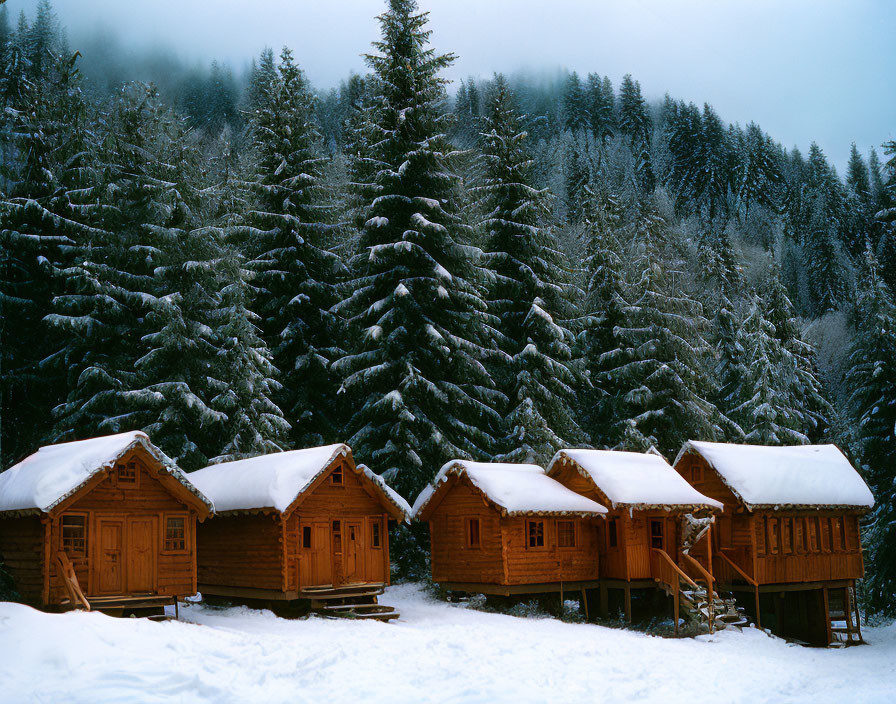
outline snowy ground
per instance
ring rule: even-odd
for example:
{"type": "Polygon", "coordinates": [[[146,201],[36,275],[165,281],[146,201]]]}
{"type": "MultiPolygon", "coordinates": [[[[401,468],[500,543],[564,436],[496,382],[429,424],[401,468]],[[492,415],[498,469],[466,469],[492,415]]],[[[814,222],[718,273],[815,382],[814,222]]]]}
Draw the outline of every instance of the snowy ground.
{"type": "Polygon", "coordinates": [[[564,623],[550,618],[521,618],[489,613],[436,601],[411,584],[390,588],[381,601],[399,607],[403,618],[390,624],[319,619],[282,620],[269,612],[239,608],[217,609],[199,606],[181,610],[182,622],[158,623],[83,613],[48,615],[17,604],[0,603],[0,702],[264,702],[268,703],[407,702],[663,702],[880,702],[891,701],[896,690],[896,626],[865,631],[871,646],[837,650],[811,649],[791,645],[754,630],[675,640],[587,624],[564,623]]]}

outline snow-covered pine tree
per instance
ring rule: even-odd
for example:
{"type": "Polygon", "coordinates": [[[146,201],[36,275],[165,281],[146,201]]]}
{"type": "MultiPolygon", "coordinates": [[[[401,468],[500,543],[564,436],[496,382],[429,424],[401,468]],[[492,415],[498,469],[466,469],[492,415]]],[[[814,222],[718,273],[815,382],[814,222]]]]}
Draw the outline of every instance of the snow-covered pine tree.
{"type": "Polygon", "coordinates": [[[62,272],[66,291],[55,299],[53,310],[47,319],[64,338],[63,358],[68,376],[66,401],[57,408],[55,438],[68,440],[142,427],[134,415],[137,383],[136,364],[144,349],[143,336],[147,333],[146,319],[156,290],[153,271],[158,253],[148,242],[150,229],[158,225],[167,210],[166,197],[168,186],[159,176],[155,144],[168,116],[154,89],[137,84],[123,87],[116,97],[109,114],[102,116],[107,129],[97,157],[97,167],[89,176],[95,184],[98,217],[91,220],[90,236],[77,243],[74,262],[62,272]]]}
{"type": "Polygon", "coordinates": [[[492,408],[501,399],[483,365],[482,332],[488,320],[485,305],[474,283],[470,248],[463,244],[464,235],[455,209],[457,181],[451,170],[450,147],[444,135],[444,81],[438,73],[452,62],[453,55],[438,55],[428,44],[427,13],[419,13],[414,0],[390,0],[387,11],[379,17],[383,38],[373,44],[378,53],[366,57],[383,90],[373,115],[378,168],[372,185],[377,195],[369,204],[357,254],[351,260],[350,296],[341,308],[353,328],[354,351],[338,363],[349,408],[353,409],[349,444],[406,497],[416,496],[446,460],[456,457],[485,456],[494,443],[493,432],[502,419],[492,408]]]}
{"type": "Polygon", "coordinates": [[[896,140],[892,140],[883,144],[885,155],[890,156],[884,165],[885,179],[880,188],[878,208],[874,216],[875,242],[875,253],[880,263],[882,276],[891,290],[896,289],[896,140]]]}
{"type": "Polygon", "coordinates": [[[650,150],[652,125],[646,103],[641,94],[640,84],[629,74],[625,74],[621,83],[617,103],[617,119],[619,132],[626,137],[636,164],[636,172],[642,192],[649,193],[653,190],[655,183],[650,150]]]}
{"type": "Polygon", "coordinates": [[[90,237],[89,221],[93,210],[89,203],[90,180],[86,173],[92,147],[87,104],[83,97],[75,57],[46,57],[41,75],[27,79],[21,74],[26,64],[17,61],[2,68],[11,85],[17,86],[5,96],[0,139],[5,157],[0,172],[0,260],[0,416],[0,465],[5,466],[45,441],[52,426],[51,409],[65,397],[65,372],[52,362],[62,343],[42,320],[60,289],[59,270],[71,263],[72,246],[90,237]]]}
{"type": "Polygon", "coordinates": [[[688,437],[714,438],[723,435],[718,410],[709,399],[714,395],[713,381],[708,371],[713,355],[705,336],[708,325],[701,305],[682,284],[687,277],[671,240],[670,224],[657,201],[658,193],[648,203],[629,236],[633,244],[630,279],[626,281],[620,304],[623,319],[614,330],[614,345],[600,357],[599,368],[592,373],[591,382],[615,395],[621,409],[615,424],[609,431],[615,444],[637,450],[653,445],[666,455],[673,455],[688,437]]]}
{"type": "Polygon", "coordinates": [[[256,275],[255,311],[260,315],[262,332],[282,376],[283,389],[276,399],[292,426],[291,441],[295,447],[309,447],[343,439],[335,404],[338,382],[330,364],[343,354],[344,337],[338,318],[329,310],[338,301],[336,285],[344,266],[330,248],[333,229],[333,198],[324,185],[325,159],[314,115],[314,96],[302,71],[296,66],[288,49],[283,49],[276,79],[268,88],[269,94],[254,115],[255,148],[258,154],[258,175],[255,186],[257,199],[247,219],[254,232],[246,248],[256,275]]]}
{"type": "Polygon", "coordinates": [[[271,353],[262,339],[258,325],[258,317],[251,309],[251,275],[241,248],[251,234],[244,222],[251,196],[247,188],[249,168],[233,149],[229,140],[225,140],[220,156],[221,180],[216,190],[217,206],[215,237],[220,237],[222,251],[216,270],[223,284],[219,297],[219,306],[212,318],[217,337],[218,354],[215,360],[214,388],[217,393],[210,401],[211,407],[225,415],[221,439],[215,444],[218,454],[212,461],[229,461],[279,450],[287,438],[290,427],[272,398],[280,391],[279,372],[274,366],[271,353]]]}
{"type": "Polygon", "coordinates": [[[599,142],[604,142],[613,136],[615,97],[608,77],[603,79],[597,73],[590,73],[587,78],[585,93],[585,98],[592,137],[599,142]]]}
{"type": "Polygon", "coordinates": [[[769,138],[764,134],[756,123],[750,122],[744,135],[744,150],[739,165],[735,186],[738,206],[742,215],[747,216],[751,206],[755,204],[771,208],[776,208],[780,197],[779,191],[783,177],[769,138]]]}
{"type": "Polygon", "coordinates": [[[479,225],[487,250],[483,264],[494,275],[486,286],[488,310],[498,320],[496,342],[499,354],[487,366],[500,391],[507,397],[497,457],[500,462],[546,463],[560,447],[577,444],[582,434],[572,415],[572,402],[581,387],[581,372],[573,357],[574,336],[564,322],[571,317],[569,266],[545,227],[548,192],[532,186],[532,163],[514,101],[503,76],[498,74],[493,83],[481,134],[482,185],[474,189],[484,216],[479,225]]]}
{"type": "Polygon", "coordinates": [[[582,308],[582,329],[578,337],[580,351],[589,380],[601,379],[599,383],[588,383],[579,398],[578,408],[583,420],[582,424],[594,446],[614,446],[619,438],[613,434],[613,428],[622,407],[622,398],[611,376],[601,377],[603,355],[615,349],[617,344],[616,333],[618,327],[624,320],[623,314],[625,275],[624,250],[617,236],[621,232],[622,212],[615,196],[603,184],[595,184],[595,191],[589,188],[585,206],[585,226],[586,254],[585,267],[587,282],[582,308]]]}
{"type": "Polygon", "coordinates": [[[853,339],[845,381],[851,392],[849,404],[856,423],[854,449],[861,462],[864,475],[872,488],[876,501],[868,534],[867,556],[868,570],[865,593],[870,609],[891,615],[896,612],[896,498],[896,358],[896,309],[892,294],[880,275],[879,267],[868,251],[854,316],[856,335],[853,339]]]}
{"type": "Polygon", "coordinates": [[[566,79],[563,101],[563,119],[565,128],[575,133],[589,126],[589,118],[586,100],[586,95],[577,72],[572,72],[566,79]]]}

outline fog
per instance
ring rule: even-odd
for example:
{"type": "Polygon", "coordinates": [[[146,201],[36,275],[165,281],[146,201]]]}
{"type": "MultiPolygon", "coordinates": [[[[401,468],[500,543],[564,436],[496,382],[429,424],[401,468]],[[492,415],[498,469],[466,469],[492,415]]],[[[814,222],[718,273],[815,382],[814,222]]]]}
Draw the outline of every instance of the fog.
{"type": "MultiPolygon", "coordinates": [[[[421,0],[421,8],[431,12],[432,43],[440,50],[454,52],[459,58],[447,74],[451,79],[519,70],[551,71],[561,68],[609,75],[616,85],[626,72],[638,79],[647,98],[661,98],[665,92],[685,100],[711,103],[726,121],[746,123],[753,119],[783,145],[804,148],[815,139],[842,174],[852,142],[864,153],[896,134],[896,3],[887,1],[739,0],[728,2],[685,0],[620,0],[612,2],[552,0],[421,0]]],[[[265,46],[292,46],[298,61],[319,89],[334,86],[351,72],[366,71],[362,57],[379,31],[375,17],[384,7],[382,0],[126,0],[53,0],[60,21],[68,27],[73,49],[80,39],[104,29],[116,35],[123,45],[137,50],[162,47],[189,61],[222,60],[238,71],[265,46]]],[[[30,13],[37,0],[10,0],[8,5],[13,18],[23,7],[30,13]]]]}

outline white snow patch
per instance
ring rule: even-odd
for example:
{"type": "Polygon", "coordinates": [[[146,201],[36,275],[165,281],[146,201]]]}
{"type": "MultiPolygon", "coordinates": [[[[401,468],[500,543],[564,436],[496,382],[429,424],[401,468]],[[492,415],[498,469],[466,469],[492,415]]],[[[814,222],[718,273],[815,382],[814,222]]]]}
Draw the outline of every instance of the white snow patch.
{"type": "Polygon", "coordinates": [[[418,515],[438,486],[452,474],[464,474],[493,502],[511,514],[550,513],[592,514],[606,514],[608,509],[593,501],[574,492],[547,476],[543,468],[530,464],[481,463],[464,460],[454,460],[445,464],[428,487],[423,490],[414,503],[413,514],[418,515]]]}
{"type": "Polygon", "coordinates": [[[721,503],[698,492],[670,465],[659,455],[652,453],[582,449],[564,449],[557,452],[549,465],[548,473],[552,474],[564,456],[573,461],[589,476],[597,487],[614,505],[681,506],[702,506],[723,508],[721,503]]]}
{"type": "Polygon", "coordinates": [[[748,506],[778,506],[783,505],[872,507],[874,503],[873,495],[861,477],[836,445],[763,446],[689,441],[682,449],[675,463],[688,451],[694,451],[703,456],[738,497],[748,506]]]}
{"type": "Polygon", "coordinates": [[[18,604],[0,603],[0,699],[11,702],[66,702],[70,704],[153,702],[306,704],[312,702],[432,703],[436,702],[514,704],[592,701],[598,692],[601,701],[694,704],[696,700],[781,704],[891,701],[896,672],[896,626],[862,629],[870,646],[831,650],[794,646],[756,630],[727,631],[694,639],[665,639],[629,630],[537,617],[522,618],[478,611],[463,604],[448,604],[429,597],[417,584],[389,587],[380,601],[398,608],[402,618],[389,624],[317,618],[285,620],[268,612],[239,607],[221,609],[198,605],[181,608],[181,622],[157,623],[141,619],[116,619],[97,613],[46,614],[18,604]]]}

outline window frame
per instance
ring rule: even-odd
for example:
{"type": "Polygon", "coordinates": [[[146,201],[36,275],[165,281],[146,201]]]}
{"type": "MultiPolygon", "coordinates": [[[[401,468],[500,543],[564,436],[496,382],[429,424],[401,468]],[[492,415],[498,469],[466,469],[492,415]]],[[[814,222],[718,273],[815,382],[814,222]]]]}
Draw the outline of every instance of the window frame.
{"type": "Polygon", "coordinates": [[[649,544],[651,549],[659,549],[665,551],[665,529],[664,520],[660,518],[648,518],[648,536],[649,544]],[[659,535],[654,534],[654,526],[659,526],[659,535]],[[658,538],[660,542],[659,548],[654,544],[654,540],[658,538]]]}
{"type": "Polygon", "coordinates": [[[614,517],[608,520],[607,527],[607,541],[608,549],[618,549],[619,545],[618,534],[618,529],[617,518],[614,517]]]}
{"type": "Polygon", "coordinates": [[[161,553],[166,555],[177,554],[188,554],[191,550],[188,514],[178,513],[166,513],[163,515],[162,528],[162,546],[161,553]],[[169,547],[168,528],[168,524],[170,520],[181,520],[183,523],[183,547],[177,548],[169,547]]]}
{"type": "Polygon", "coordinates": [[[544,550],[548,547],[548,542],[546,538],[546,521],[543,519],[526,519],[526,548],[530,550],[544,550]],[[539,536],[541,540],[541,544],[537,543],[539,536]],[[535,539],[535,543],[533,546],[533,536],[535,539]],[[535,528],[535,532],[533,534],[533,528],[535,528]]]}
{"type": "Polygon", "coordinates": [[[567,519],[558,519],[556,522],[557,544],[558,549],[567,550],[577,549],[578,545],[578,521],[567,519]],[[561,531],[561,524],[567,524],[571,529],[572,544],[566,545],[561,545],[561,536],[563,535],[563,531],[561,531]]]}
{"type": "Polygon", "coordinates": [[[370,521],[371,531],[371,541],[370,539],[371,549],[377,550],[381,550],[383,546],[382,543],[382,527],[380,519],[375,519],[370,521]]]}
{"type": "Polygon", "coordinates": [[[140,463],[133,459],[126,462],[117,462],[113,467],[111,474],[113,483],[117,488],[128,489],[140,489],[140,481],[141,467],[140,463]],[[132,465],[134,472],[133,481],[122,480],[121,468],[125,468],[129,469],[132,465]]]}
{"type": "Polygon", "coordinates": [[[333,549],[333,554],[343,555],[342,525],[342,521],[339,519],[333,519],[331,522],[331,538],[333,549]]]}
{"type": "Polygon", "coordinates": [[[85,512],[67,512],[60,515],[59,530],[60,549],[70,558],[83,559],[88,558],[89,550],[88,536],[89,530],[89,515],[85,512]],[[65,544],[65,518],[79,518],[83,520],[82,528],[84,533],[81,538],[83,545],[80,551],[70,551],[65,544]]]}
{"type": "Polygon", "coordinates": [[[330,483],[333,486],[343,487],[345,486],[343,465],[340,463],[334,467],[330,473],[329,477],[330,483]]]}
{"type": "Polygon", "coordinates": [[[464,530],[465,540],[464,544],[467,549],[481,549],[482,545],[481,524],[481,518],[477,516],[475,517],[464,517],[464,530]],[[473,541],[474,533],[473,527],[475,524],[475,532],[476,542],[473,541]]]}
{"type": "Polygon", "coordinates": [[[312,549],[313,539],[313,529],[311,525],[301,525],[300,543],[301,549],[308,550],[312,549]]]}

